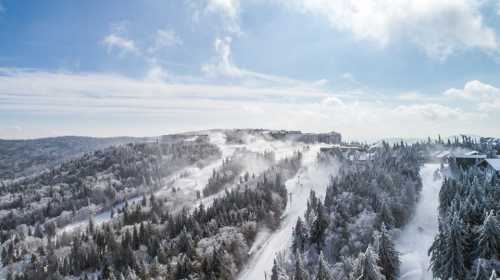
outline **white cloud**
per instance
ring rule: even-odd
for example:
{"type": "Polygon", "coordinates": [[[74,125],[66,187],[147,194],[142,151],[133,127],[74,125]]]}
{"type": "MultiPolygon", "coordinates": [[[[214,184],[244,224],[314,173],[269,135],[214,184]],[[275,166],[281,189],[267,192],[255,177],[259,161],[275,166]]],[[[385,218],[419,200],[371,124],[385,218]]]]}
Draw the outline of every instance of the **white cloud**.
{"type": "Polygon", "coordinates": [[[331,96],[326,98],[325,97],[322,101],[321,99],[321,105],[326,106],[336,107],[337,106],[343,106],[345,105],[343,101],[340,99],[336,97],[331,96]]]}
{"type": "Polygon", "coordinates": [[[484,50],[493,51],[498,48],[497,36],[492,28],[485,25],[480,9],[488,1],[458,0],[404,0],[398,1],[382,0],[280,0],[286,4],[305,13],[325,17],[335,29],[350,32],[358,39],[372,41],[383,47],[395,39],[403,39],[412,42],[424,50],[429,56],[440,59],[444,59],[456,51],[467,48],[479,48],[484,50]]]}
{"type": "Polygon", "coordinates": [[[242,70],[235,66],[232,60],[231,47],[232,37],[226,37],[222,38],[217,38],[214,43],[214,48],[216,53],[216,57],[214,63],[202,65],[202,72],[210,76],[217,76],[219,75],[233,77],[239,77],[243,75],[242,70]]]}
{"type": "Polygon", "coordinates": [[[328,80],[324,79],[309,82],[297,80],[286,77],[279,76],[262,73],[238,67],[233,61],[231,48],[232,38],[228,36],[223,38],[217,38],[214,43],[215,56],[212,62],[202,65],[201,70],[206,76],[212,79],[218,79],[222,81],[235,83],[242,83],[248,86],[283,86],[300,88],[304,90],[322,88],[328,83],[328,80]]]}
{"type": "Polygon", "coordinates": [[[156,32],[153,46],[148,50],[151,52],[155,52],[161,50],[161,49],[170,47],[178,45],[182,45],[183,42],[175,32],[175,31],[168,29],[160,29],[156,32]]]}
{"type": "Polygon", "coordinates": [[[134,41],[126,38],[114,33],[108,35],[104,38],[102,42],[107,46],[108,53],[111,53],[114,49],[118,49],[119,50],[121,55],[125,54],[126,53],[131,53],[138,54],[141,52],[140,51],[137,47],[134,41]]]}
{"type": "Polygon", "coordinates": [[[207,9],[210,11],[220,12],[230,19],[235,20],[238,18],[239,14],[240,4],[239,0],[208,0],[207,5],[207,9]]]}
{"type": "Polygon", "coordinates": [[[425,120],[429,120],[434,121],[456,119],[461,119],[468,116],[460,109],[452,108],[438,104],[434,104],[426,104],[420,105],[420,104],[405,106],[397,106],[393,111],[404,116],[412,116],[417,118],[421,118],[425,120]]]}
{"type": "Polygon", "coordinates": [[[453,88],[446,90],[443,94],[448,97],[471,100],[482,101],[492,101],[496,99],[500,99],[500,89],[488,84],[483,83],[477,80],[473,80],[466,83],[463,89],[459,89],[453,88]]]}
{"type": "Polygon", "coordinates": [[[353,74],[349,72],[346,72],[341,75],[341,77],[342,79],[352,83],[357,83],[357,81],[353,74]]]}
{"type": "MultiPolygon", "coordinates": [[[[101,74],[86,74],[34,71],[18,69],[0,69],[0,89],[1,95],[0,111],[4,114],[26,115],[40,117],[49,116],[53,119],[65,119],[68,115],[72,116],[71,126],[63,127],[66,122],[55,122],[45,130],[68,134],[113,135],[152,135],[182,130],[240,127],[256,127],[294,129],[309,131],[323,131],[338,130],[348,137],[362,139],[392,136],[418,136],[467,132],[486,135],[499,135],[498,119],[488,115],[484,116],[474,111],[432,103],[402,105],[392,102],[390,98],[380,102],[353,100],[347,97],[341,99],[336,93],[311,87],[307,89],[280,83],[276,86],[250,86],[243,84],[225,85],[202,82],[166,82],[164,77],[168,74],[161,68],[154,68],[146,79],[133,79],[117,75],[101,74]],[[99,122],[85,128],[86,118],[98,118],[99,122]],[[116,120],[120,120],[121,127],[117,127],[116,120]]],[[[28,137],[44,135],[35,133],[44,130],[29,123],[15,123],[25,128],[28,137]]]]}
{"type": "Polygon", "coordinates": [[[481,82],[477,80],[473,80],[466,83],[463,89],[459,89],[453,88],[447,90],[442,94],[447,97],[452,98],[459,100],[463,100],[470,103],[471,102],[476,103],[479,110],[487,112],[499,112],[500,108],[500,89],[494,86],[487,84],[481,82]]]}
{"type": "Polygon", "coordinates": [[[147,75],[146,76],[146,80],[151,81],[165,81],[169,76],[168,72],[163,68],[157,65],[153,65],[148,71],[147,75]]]}
{"type": "Polygon", "coordinates": [[[422,97],[419,93],[414,91],[409,91],[411,92],[406,92],[399,94],[398,99],[405,101],[416,101],[422,98],[422,97]]]}
{"type": "Polygon", "coordinates": [[[187,4],[191,9],[193,14],[193,18],[194,22],[199,22],[204,16],[214,15],[222,21],[216,25],[221,25],[223,31],[236,35],[241,34],[240,23],[240,13],[241,7],[240,0],[188,0],[187,4]]]}

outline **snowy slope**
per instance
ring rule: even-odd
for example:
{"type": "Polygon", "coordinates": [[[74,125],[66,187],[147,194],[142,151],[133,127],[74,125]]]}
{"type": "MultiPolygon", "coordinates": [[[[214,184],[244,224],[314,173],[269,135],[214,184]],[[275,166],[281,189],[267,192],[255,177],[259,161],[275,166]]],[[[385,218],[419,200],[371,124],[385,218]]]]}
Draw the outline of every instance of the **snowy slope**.
{"type": "MultiPolygon", "coordinates": [[[[304,144],[285,141],[267,141],[259,137],[249,137],[248,143],[239,145],[226,145],[226,136],[220,132],[208,132],[211,143],[217,145],[222,153],[222,157],[203,167],[191,166],[185,168],[163,179],[165,185],[154,194],[158,197],[167,196],[171,196],[172,187],[178,190],[175,197],[175,200],[171,199],[172,209],[181,209],[184,207],[197,206],[202,202],[205,206],[209,205],[218,194],[197,200],[196,197],[196,191],[201,191],[206,185],[213,171],[221,166],[224,159],[231,156],[237,148],[245,148],[250,151],[257,152],[271,151],[275,152],[277,160],[293,155],[295,151],[299,150],[305,146],[304,144]]],[[[83,220],[69,224],[57,230],[59,235],[65,232],[71,232],[77,229],[84,229],[88,225],[88,220],[83,220]]],[[[96,214],[93,221],[98,225],[111,220],[111,209],[96,214]]],[[[247,172],[259,174],[262,170],[263,166],[246,166],[247,172]]],[[[142,199],[142,195],[128,199],[129,204],[139,203],[142,199]]],[[[124,202],[113,207],[115,212],[123,208],[124,202]]],[[[313,155],[314,157],[319,149],[319,145],[313,155]]]]}
{"type": "Polygon", "coordinates": [[[292,198],[287,207],[280,228],[271,234],[265,229],[259,234],[257,239],[250,251],[252,255],[250,260],[243,271],[239,275],[238,279],[243,280],[263,279],[265,271],[269,277],[274,258],[276,254],[289,248],[291,243],[292,232],[298,217],[304,213],[307,205],[307,201],[311,189],[315,190],[319,195],[324,195],[330,176],[337,169],[330,167],[329,168],[317,166],[315,162],[316,156],[321,145],[313,145],[309,151],[304,154],[303,163],[303,167],[294,178],[287,181],[286,185],[288,192],[292,194],[292,198]]]}
{"type": "MultiPolygon", "coordinates": [[[[173,187],[180,190],[182,198],[179,198],[180,203],[177,205],[179,208],[195,201],[196,191],[201,191],[202,189],[207,183],[212,173],[213,169],[217,168],[222,165],[223,159],[232,155],[236,149],[225,144],[225,139],[223,133],[214,133],[210,135],[210,141],[219,147],[222,153],[222,157],[203,167],[191,166],[182,169],[163,179],[164,183],[164,186],[154,193],[159,197],[169,195],[173,187]]],[[[84,229],[88,225],[88,220],[82,220],[67,225],[62,228],[58,229],[58,234],[62,234],[64,232],[71,232],[77,229],[84,229]]],[[[111,210],[107,210],[99,213],[94,216],[94,220],[97,225],[104,223],[111,220],[111,210]]],[[[130,205],[140,202],[144,196],[140,195],[127,200],[130,205]]],[[[125,203],[121,203],[113,207],[115,213],[122,209],[125,203]]]]}
{"type": "Polygon", "coordinates": [[[427,253],[438,230],[438,217],[439,193],[442,183],[442,177],[434,181],[434,172],[439,169],[440,164],[425,164],[421,170],[420,173],[422,179],[423,187],[420,199],[417,205],[415,215],[408,225],[404,228],[396,242],[396,248],[401,254],[400,258],[401,262],[401,280],[425,280],[432,279],[432,273],[429,269],[429,258],[427,253]]]}

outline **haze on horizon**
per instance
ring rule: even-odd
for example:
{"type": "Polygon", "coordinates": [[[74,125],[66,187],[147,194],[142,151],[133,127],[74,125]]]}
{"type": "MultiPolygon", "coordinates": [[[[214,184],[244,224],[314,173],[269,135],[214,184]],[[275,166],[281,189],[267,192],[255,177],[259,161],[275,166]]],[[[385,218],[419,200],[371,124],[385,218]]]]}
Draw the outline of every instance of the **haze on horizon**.
{"type": "Polygon", "coordinates": [[[110,136],[151,136],[174,132],[222,128],[262,128],[313,131],[339,131],[345,138],[368,140],[389,137],[421,137],[464,133],[485,136],[500,136],[500,2],[496,0],[407,0],[395,2],[384,0],[265,0],[105,1],[26,1],[0,0],[0,138],[28,138],[67,135],[110,136]]]}

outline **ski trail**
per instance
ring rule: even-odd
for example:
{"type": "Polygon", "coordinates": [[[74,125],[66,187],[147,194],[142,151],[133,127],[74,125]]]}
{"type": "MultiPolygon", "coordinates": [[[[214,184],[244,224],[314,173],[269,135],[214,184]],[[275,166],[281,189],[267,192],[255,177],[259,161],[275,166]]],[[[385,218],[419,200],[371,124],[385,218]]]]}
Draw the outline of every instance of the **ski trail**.
{"type": "Polygon", "coordinates": [[[400,277],[401,280],[424,280],[433,279],[432,273],[429,269],[429,261],[428,250],[432,244],[434,237],[438,230],[438,217],[439,193],[443,179],[441,178],[434,180],[434,172],[440,168],[439,164],[429,163],[424,165],[420,171],[420,175],[422,179],[423,187],[420,199],[417,205],[415,214],[411,221],[402,231],[400,235],[395,242],[396,248],[400,253],[401,266],[400,277]]]}
{"type": "Polygon", "coordinates": [[[246,280],[263,279],[265,273],[269,274],[271,270],[276,254],[287,249],[291,246],[291,240],[293,229],[299,216],[303,215],[307,205],[307,201],[311,189],[315,190],[319,196],[324,196],[329,179],[329,175],[335,171],[331,168],[323,168],[315,164],[316,159],[316,155],[322,145],[315,145],[308,151],[304,153],[303,162],[303,166],[296,176],[285,182],[288,192],[292,194],[292,198],[284,212],[280,228],[274,232],[270,234],[264,230],[264,234],[267,238],[255,242],[250,252],[254,252],[249,261],[238,277],[239,280],[246,280]]]}
{"type": "MultiPolygon", "coordinates": [[[[232,155],[238,146],[229,146],[225,144],[225,136],[221,133],[213,133],[209,135],[210,137],[210,142],[215,145],[221,150],[222,156],[218,159],[203,167],[188,166],[177,171],[171,175],[163,179],[164,186],[153,193],[160,197],[169,195],[169,193],[173,187],[179,190],[184,196],[185,203],[181,204],[178,208],[180,208],[184,205],[193,203],[196,191],[201,191],[208,181],[211,175],[213,170],[221,166],[224,159],[232,155]]],[[[57,231],[58,235],[64,232],[70,233],[78,229],[84,229],[88,223],[88,219],[76,221],[58,229],[57,231]]],[[[111,220],[111,209],[93,214],[95,225],[100,225],[111,220]]],[[[142,200],[143,194],[127,199],[127,204],[132,205],[138,203],[142,200]]],[[[116,213],[124,207],[125,202],[123,202],[111,207],[116,213]]]]}

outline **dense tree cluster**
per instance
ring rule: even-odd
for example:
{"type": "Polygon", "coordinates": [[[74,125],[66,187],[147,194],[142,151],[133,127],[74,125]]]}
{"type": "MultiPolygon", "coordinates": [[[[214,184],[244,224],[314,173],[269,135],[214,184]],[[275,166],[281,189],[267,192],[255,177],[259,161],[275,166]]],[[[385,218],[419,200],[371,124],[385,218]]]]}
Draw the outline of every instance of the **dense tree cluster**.
{"type": "Polygon", "coordinates": [[[145,139],[141,138],[123,137],[103,138],[99,138],[75,136],[67,136],[63,137],[59,137],[23,140],[8,140],[0,139],[0,182],[11,180],[36,173],[55,166],[67,160],[76,158],[85,153],[115,145],[144,141],[145,139]]]}
{"type": "Polygon", "coordinates": [[[11,230],[22,224],[33,226],[48,221],[54,221],[60,226],[87,215],[91,205],[101,211],[129,198],[161,187],[163,178],[184,167],[195,164],[204,164],[212,159],[220,157],[220,152],[217,146],[205,141],[183,141],[175,143],[140,143],[115,146],[87,154],[80,158],[63,163],[58,167],[42,174],[13,183],[0,189],[0,211],[1,231],[11,230]]]}
{"type": "Polygon", "coordinates": [[[287,204],[287,193],[284,181],[294,175],[301,166],[302,154],[298,152],[291,157],[281,160],[261,174],[235,183],[234,187],[217,197],[206,207],[202,204],[191,210],[171,211],[163,199],[158,198],[153,195],[144,196],[142,202],[131,204],[126,203],[111,221],[101,226],[97,226],[90,220],[86,231],[51,235],[46,239],[31,235],[24,236],[16,234],[7,238],[3,243],[2,260],[6,266],[24,261],[21,271],[9,273],[10,279],[60,279],[67,276],[74,276],[85,279],[233,279],[248,257],[248,251],[260,227],[275,229],[280,223],[282,214],[287,204]]]}
{"type": "Polygon", "coordinates": [[[304,218],[299,218],[294,229],[290,260],[285,268],[288,272],[288,279],[298,279],[293,274],[301,275],[299,279],[397,279],[399,268],[399,257],[392,241],[392,233],[395,228],[399,228],[406,224],[413,213],[422,186],[419,171],[422,145],[408,146],[404,144],[391,146],[386,143],[372,152],[370,160],[348,160],[339,154],[338,159],[344,162],[339,176],[332,178],[323,201],[315,193],[311,192],[304,218]]]}
{"type": "Polygon", "coordinates": [[[441,188],[439,209],[440,221],[439,231],[429,252],[431,256],[431,267],[435,276],[444,279],[489,279],[493,271],[500,268],[500,223],[497,215],[500,210],[500,183],[497,178],[474,168],[467,170],[456,169],[452,177],[445,179],[441,188]]]}
{"type": "Polygon", "coordinates": [[[273,164],[275,160],[275,156],[273,152],[258,153],[249,151],[243,148],[236,150],[234,154],[231,157],[224,159],[222,164],[218,169],[214,169],[212,174],[203,190],[204,197],[214,194],[235,183],[235,182],[239,177],[241,181],[247,182],[251,176],[248,172],[240,176],[246,166],[250,164],[258,166],[269,166],[273,164]]]}

